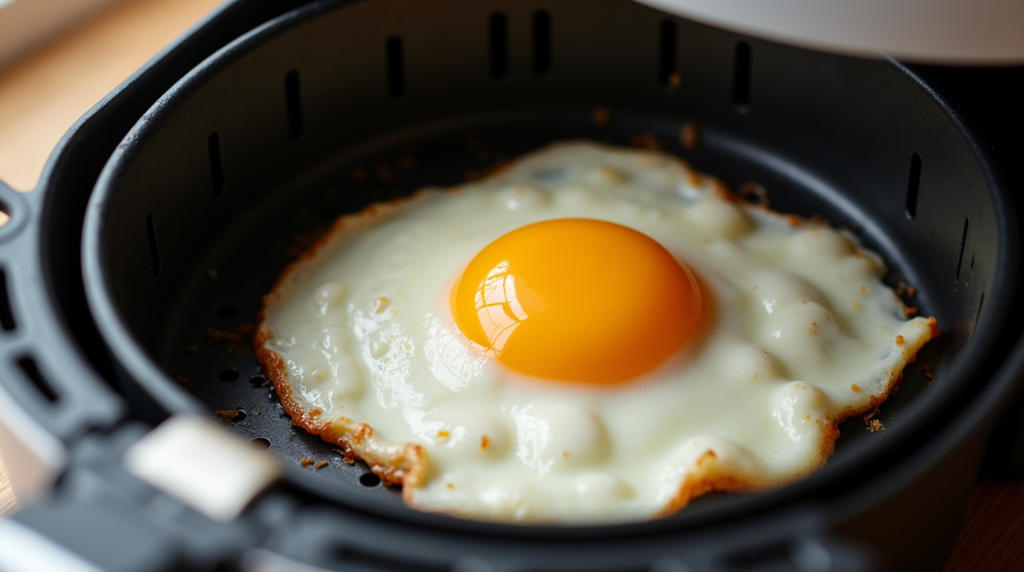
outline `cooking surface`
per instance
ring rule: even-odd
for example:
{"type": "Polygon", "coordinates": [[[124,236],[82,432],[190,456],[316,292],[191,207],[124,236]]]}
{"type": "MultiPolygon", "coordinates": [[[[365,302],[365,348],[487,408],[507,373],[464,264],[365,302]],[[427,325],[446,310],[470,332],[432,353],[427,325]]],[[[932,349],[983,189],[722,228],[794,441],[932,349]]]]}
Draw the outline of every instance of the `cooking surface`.
{"type": "MultiPolygon", "coordinates": [[[[21,190],[34,186],[48,154],[63,133],[77,117],[164,45],[218,3],[213,0],[131,0],[94,19],[0,73],[0,179],[21,190]]],[[[1024,569],[1024,483],[1002,483],[982,480],[974,496],[964,531],[946,570],[951,571],[986,569],[1024,569]]],[[[0,464],[0,516],[11,511],[15,504],[0,464]]]]}

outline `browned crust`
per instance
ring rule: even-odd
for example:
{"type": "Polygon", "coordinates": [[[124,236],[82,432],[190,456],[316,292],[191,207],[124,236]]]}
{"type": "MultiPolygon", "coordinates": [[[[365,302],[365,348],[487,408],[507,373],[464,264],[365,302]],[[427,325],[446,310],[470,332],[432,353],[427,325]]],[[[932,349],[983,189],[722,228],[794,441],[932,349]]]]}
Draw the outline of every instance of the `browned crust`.
{"type": "Polygon", "coordinates": [[[700,132],[695,123],[687,121],[683,125],[680,132],[680,139],[685,148],[692,150],[696,148],[700,144],[701,138],[700,132]]]}
{"type": "MultiPolygon", "coordinates": [[[[861,407],[852,406],[845,409],[834,420],[825,418],[826,426],[822,435],[818,464],[790,478],[774,481],[758,481],[742,478],[735,475],[716,473],[719,463],[713,450],[708,450],[698,459],[694,471],[689,474],[680,487],[679,492],[657,516],[666,516],[683,508],[693,499],[710,492],[747,492],[775,488],[804,478],[823,467],[834,452],[835,443],[839,436],[838,425],[849,418],[876,410],[897,387],[903,376],[903,368],[898,371],[887,371],[886,389],[878,394],[871,396],[868,404],[861,407]]],[[[906,364],[914,362],[919,351],[927,342],[941,334],[935,317],[929,317],[928,322],[931,336],[914,353],[907,358],[906,364]]],[[[870,427],[872,432],[882,432],[885,428],[875,419],[876,424],[870,427]]]]}
{"type": "MultiPolygon", "coordinates": [[[[380,477],[386,484],[398,486],[410,485],[417,486],[426,478],[427,466],[425,453],[421,446],[410,443],[403,444],[400,453],[386,458],[377,458],[369,449],[376,442],[373,429],[369,424],[355,422],[345,417],[337,417],[326,420],[319,419],[320,411],[314,408],[307,414],[294,398],[283,359],[275,352],[265,347],[265,343],[274,337],[273,331],[266,323],[266,307],[279,298],[286,283],[302,264],[313,259],[350,220],[375,217],[380,214],[383,205],[396,206],[410,203],[423,196],[428,191],[420,191],[404,199],[393,199],[385,203],[371,204],[355,215],[341,216],[296,259],[286,266],[279,276],[270,292],[263,296],[261,308],[257,315],[252,341],[256,360],[271,381],[286,413],[291,417],[293,424],[340,447],[346,460],[361,460],[367,463],[373,473],[380,477]]],[[[403,496],[407,501],[412,490],[404,487],[403,496]]]]}
{"type": "MultiPolygon", "coordinates": [[[[835,420],[826,418],[819,450],[819,463],[792,477],[775,481],[759,481],[730,474],[719,473],[718,459],[713,450],[706,451],[698,460],[694,469],[681,484],[679,491],[670,503],[657,516],[666,516],[683,508],[693,499],[711,492],[750,492],[775,488],[805,478],[823,467],[834,451],[836,441],[840,435],[838,425],[848,419],[877,409],[889,396],[898,385],[903,376],[902,369],[898,372],[888,371],[885,391],[871,396],[867,405],[859,407],[853,406],[844,409],[835,420]]],[[[929,342],[940,334],[935,318],[929,318],[928,324],[932,334],[929,342]]],[[[907,363],[913,362],[916,358],[917,352],[908,357],[907,363]]],[[[872,432],[885,431],[879,422],[877,429],[872,427],[872,432]]]]}
{"type": "Polygon", "coordinates": [[[836,423],[841,423],[846,420],[855,416],[864,414],[878,408],[898,386],[903,377],[903,369],[908,365],[916,360],[917,354],[924,345],[929,341],[938,337],[941,333],[936,320],[933,316],[928,319],[928,324],[930,331],[930,338],[923,343],[916,351],[907,358],[906,365],[898,371],[888,371],[886,378],[886,390],[878,394],[871,395],[869,402],[866,406],[861,407],[851,406],[846,408],[839,413],[837,417],[836,423]]]}
{"type": "Polygon", "coordinates": [[[285,411],[292,419],[293,424],[331,443],[338,445],[347,459],[362,460],[367,463],[373,473],[380,477],[386,484],[400,486],[407,484],[418,485],[424,476],[424,453],[421,446],[409,442],[403,445],[401,454],[385,458],[377,458],[366,452],[366,447],[373,438],[373,428],[367,424],[355,422],[347,418],[339,417],[321,421],[312,409],[308,415],[294,398],[283,359],[275,352],[265,347],[264,343],[273,337],[273,332],[264,322],[263,310],[258,318],[260,325],[254,336],[253,341],[257,360],[267,377],[271,379],[285,411]]]}
{"type": "Polygon", "coordinates": [[[711,492],[755,492],[779,487],[802,479],[824,466],[827,460],[833,454],[835,442],[839,435],[838,425],[827,417],[819,451],[819,461],[816,465],[788,478],[771,481],[759,481],[732,474],[722,473],[719,460],[714,451],[709,448],[697,461],[693,470],[684,480],[678,492],[669,504],[655,516],[660,517],[667,516],[684,508],[691,500],[711,492]]]}

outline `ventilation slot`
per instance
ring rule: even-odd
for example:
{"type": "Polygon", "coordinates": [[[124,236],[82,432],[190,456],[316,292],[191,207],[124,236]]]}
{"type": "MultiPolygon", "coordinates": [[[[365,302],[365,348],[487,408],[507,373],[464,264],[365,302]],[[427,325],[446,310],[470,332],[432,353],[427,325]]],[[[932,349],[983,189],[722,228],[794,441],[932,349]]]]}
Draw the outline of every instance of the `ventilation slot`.
{"type": "Polygon", "coordinates": [[[750,98],[751,68],[751,48],[746,42],[739,42],[736,46],[735,51],[734,72],[733,95],[734,103],[739,107],[741,111],[745,111],[749,104],[750,98]]]}
{"type": "Polygon", "coordinates": [[[47,379],[43,375],[34,359],[28,356],[23,356],[16,361],[18,365],[26,377],[50,403],[58,402],[59,396],[47,379]]]}
{"type": "Polygon", "coordinates": [[[289,138],[293,141],[297,140],[303,133],[303,118],[299,76],[297,70],[292,70],[285,76],[285,87],[288,117],[288,126],[289,138]]]}
{"type": "Polygon", "coordinates": [[[16,329],[16,324],[10,301],[6,272],[4,269],[0,269],[0,326],[5,331],[11,331],[16,329]]]}
{"type": "Polygon", "coordinates": [[[214,132],[209,136],[208,143],[211,183],[214,196],[219,196],[222,192],[224,188],[224,176],[219,136],[218,132],[214,132]]]}
{"type": "Polygon", "coordinates": [[[969,221],[965,218],[963,229],[957,265],[955,284],[959,284],[959,281],[961,270],[968,232],[969,221]]]}
{"type": "Polygon", "coordinates": [[[405,91],[403,44],[402,38],[394,36],[386,41],[386,56],[387,72],[388,92],[390,96],[396,98],[402,96],[405,91]]]}
{"type": "Polygon", "coordinates": [[[490,71],[492,78],[499,79],[506,76],[509,70],[508,27],[506,14],[497,12],[491,15],[489,23],[490,45],[490,71]]]}
{"type": "Polygon", "coordinates": [[[149,213],[146,218],[146,225],[148,241],[150,251],[153,276],[158,277],[161,271],[161,264],[153,215],[149,213]]]}
{"type": "Polygon", "coordinates": [[[533,66],[535,74],[542,77],[548,75],[552,68],[552,30],[551,17],[549,12],[541,10],[534,13],[533,18],[533,66]]]}
{"type": "Polygon", "coordinates": [[[916,213],[921,171],[921,158],[915,151],[911,156],[906,195],[906,215],[909,220],[914,220],[916,213]]]}
{"type": "Polygon", "coordinates": [[[676,59],[677,45],[677,27],[676,23],[670,20],[663,20],[660,27],[658,62],[658,80],[665,86],[670,89],[678,86],[681,79],[679,74],[676,69],[677,63],[676,59]]]}

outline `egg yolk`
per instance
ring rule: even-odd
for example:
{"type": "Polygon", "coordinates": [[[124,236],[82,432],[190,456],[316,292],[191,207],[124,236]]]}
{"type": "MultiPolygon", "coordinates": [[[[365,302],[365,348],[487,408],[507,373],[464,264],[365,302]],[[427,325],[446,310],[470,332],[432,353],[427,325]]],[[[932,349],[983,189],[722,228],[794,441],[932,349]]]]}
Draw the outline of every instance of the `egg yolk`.
{"type": "Polygon", "coordinates": [[[615,384],[630,380],[660,365],[697,332],[703,307],[700,287],[690,270],[652,238],[625,226],[593,219],[557,219],[524,226],[500,237],[482,250],[471,262],[453,287],[451,302],[456,325],[463,334],[509,368],[534,377],[571,382],[615,384]]]}

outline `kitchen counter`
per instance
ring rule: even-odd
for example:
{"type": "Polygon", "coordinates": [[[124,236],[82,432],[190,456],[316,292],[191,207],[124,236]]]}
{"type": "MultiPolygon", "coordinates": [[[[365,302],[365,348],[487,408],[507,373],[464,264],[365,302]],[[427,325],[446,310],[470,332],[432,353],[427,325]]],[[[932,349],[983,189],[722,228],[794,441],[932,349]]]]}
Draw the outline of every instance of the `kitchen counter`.
{"type": "MultiPolygon", "coordinates": [[[[17,190],[28,191],[35,186],[49,153],[74,121],[169,42],[218,4],[220,0],[127,0],[69,31],[0,72],[0,179],[17,190]]],[[[1024,570],[1024,483],[1010,483],[982,480],[975,491],[963,531],[945,572],[1024,570]]],[[[0,516],[10,513],[15,505],[4,470],[0,463],[0,516]]]]}

